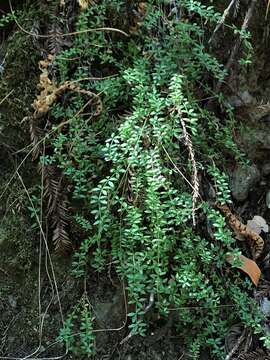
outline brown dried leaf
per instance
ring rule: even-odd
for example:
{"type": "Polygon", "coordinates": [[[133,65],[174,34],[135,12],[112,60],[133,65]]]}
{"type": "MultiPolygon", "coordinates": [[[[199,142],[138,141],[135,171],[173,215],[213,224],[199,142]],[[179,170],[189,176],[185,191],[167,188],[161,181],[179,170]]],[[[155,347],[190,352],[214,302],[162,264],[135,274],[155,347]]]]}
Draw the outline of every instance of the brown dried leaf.
{"type": "MultiPolygon", "coordinates": [[[[241,254],[239,257],[239,259],[242,263],[242,265],[237,267],[246,273],[250,278],[254,284],[256,286],[257,286],[261,275],[261,271],[256,262],[248,258],[241,254]]],[[[228,255],[226,258],[226,259],[229,263],[233,265],[234,264],[236,259],[235,258],[233,255],[228,255]]]]}
{"type": "Polygon", "coordinates": [[[241,360],[269,360],[270,358],[269,353],[267,350],[261,349],[257,349],[257,350],[246,353],[240,354],[240,356],[236,359],[241,360]]]}

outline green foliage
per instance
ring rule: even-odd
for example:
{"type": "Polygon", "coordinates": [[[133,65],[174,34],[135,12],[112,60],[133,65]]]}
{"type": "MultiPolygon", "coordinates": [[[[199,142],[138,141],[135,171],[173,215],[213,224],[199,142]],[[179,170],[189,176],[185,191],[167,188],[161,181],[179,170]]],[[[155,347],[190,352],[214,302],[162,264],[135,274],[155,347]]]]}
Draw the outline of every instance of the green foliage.
{"type": "Polygon", "coordinates": [[[2,28],[8,25],[9,24],[14,21],[15,12],[13,13],[8,13],[4,15],[1,15],[0,22],[0,28],[2,28]]]}
{"type": "Polygon", "coordinates": [[[59,340],[65,343],[68,350],[76,355],[80,355],[93,356],[95,353],[95,340],[93,332],[93,317],[90,304],[89,303],[86,296],[83,296],[81,300],[77,303],[69,314],[65,322],[64,327],[60,330],[59,340]]]}
{"type": "Polygon", "coordinates": [[[243,66],[251,65],[254,52],[251,42],[251,34],[249,31],[243,30],[241,28],[241,30],[234,28],[234,33],[238,35],[240,38],[242,42],[243,46],[243,57],[239,60],[239,64],[243,66]]]}
{"type": "Polygon", "coordinates": [[[217,202],[221,204],[230,203],[231,201],[230,194],[230,190],[228,184],[228,177],[225,173],[221,173],[221,171],[217,168],[215,164],[210,164],[212,165],[209,165],[207,170],[209,175],[212,177],[215,183],[216,191],[216,198],[217,202]]]}
{"type": "MultiPolygon", "coordinates": [[[[32,269],[33,263],[33,259],[31,259],[31,255],[35,246],[35,244],[31,241],[33,234],[31,227],[32,222],[28,222],[22,209],[24,204],[28,202],[24,192],[18,183],[16,183],[10,187],[10,193],[6,203],[7,209],[0,222],[0,252],[5,255],[2,258],[1,267],[19,278],[24,277],[26,272],[32,269]],[[12,207],[11,212],[9,209],[12,207]]],[[[3,189],[3,182],[2,184],[1,183],[3,189]]]]}
{"type": "MultiPolygon", "coordinates": [[[[223,165],[224,151],[238,161],[242,156],[232,138],[232,120],[220,122],[214,114],[204,108],[196,96],[198,88],[205,97],[211,95],[206,75],[217,81],[222,81],[226,74],[224,68],[207,49],[207,35],[203,23],[216,24],[222,16],[213,9],[193,0],[176,1],[176,14],[171,14],[168,2],[160,0],[149,1],[143,23],[136,33],[126,38],[122,35],[103,31],[83,32],[89,28],[120,26],[118,19],[126,19],[123,26],[126,32],[129,26],[122,1],[101,1],[93,3],[77,17],[76,30],[83,33],[76,37],[73,46],[57,56],[54,65],[58,72],[58,81],[77,80],[82,88],[97,92],[103,101],[102,113],[96,118],[94,105],[82,96],[68,95],[63,104],[55,104],[50,112],[50,119],[55,125],[68,119],[68,127],[55,127],[50,142],[53,152],[45,157],[47,163],[56,164],[63,170],[73,189],[73,202],[77,212],[74,220],[86,234],[74,256],[73,275],[80,278],[91,268],[100,271],[105,270],[110,257],[120,278],[125,282],[128,296],[130,334],[147,335],[146,308],[150,296],[154,296],[154,305],[161,317],[167,317],[174,308],[177,312],[177,325],[184,335],[183,342],[193,359],[197,359],[202,347],[208,347],[217,359],[224,359],[224,337],[232,322],[241,320],[256,331],[262,331],[255,304],[251,311],[247,288],[236,272],[225,273],[227,253],[240,254],[222,215],[202,200],[197,205],[197,211],[212,230],[204,235],[192,228],[192,165],[187,152],[185,135],[180,120],[184,121],[200,171],[206,170],[215,183],[217,202],[228,203],[230,199],[227,177],[219,168],[223,165]],[[105,79],[83,81],[89,77],[105,79]]],[[[71,312],[59,337],[73,353],[90,356],[94,354],[93,324],[90,307],[81,301],[71,312]],[[79,332],[79,340],[74,336],[79,332]]]]}

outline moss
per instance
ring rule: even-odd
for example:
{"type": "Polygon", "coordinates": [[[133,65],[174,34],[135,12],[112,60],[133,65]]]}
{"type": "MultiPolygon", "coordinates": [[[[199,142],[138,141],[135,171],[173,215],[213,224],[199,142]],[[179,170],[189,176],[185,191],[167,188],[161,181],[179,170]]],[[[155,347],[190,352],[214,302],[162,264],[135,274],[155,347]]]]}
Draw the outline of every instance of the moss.
{"type": "Polygon", "coordinates": [[[0,226],[0,248],[1,254],[5,255],[0,257],[0,266],[5,269],[13,275],[13,277],[16,273],[19,278],[23,277],[24,272],[29,271],[35,262],[34,258],[32,257],[33,253],[33,248],[32,233],[31,229],[24,216],[11,212],[10,212],[2,219],[0,226]]]}

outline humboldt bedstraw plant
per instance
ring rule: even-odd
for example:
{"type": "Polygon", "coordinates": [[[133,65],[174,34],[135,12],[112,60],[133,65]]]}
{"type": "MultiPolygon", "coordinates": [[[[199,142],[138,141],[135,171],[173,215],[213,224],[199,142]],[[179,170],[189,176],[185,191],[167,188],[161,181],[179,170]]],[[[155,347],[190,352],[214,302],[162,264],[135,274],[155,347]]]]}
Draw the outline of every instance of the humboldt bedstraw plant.
{"type": "MultiPolygon", "coordinates": [[[[50,121],[53,125],[47,153],[45,157],[47,163],[60,169],[72,189],[72,203],[77,212],[74,218],[85,234],[74,255],[73,274],[79,278],[92,269],[105,271],[109,258],[126,287],[129,309],[129,335],[147,335],[146,311],[150,296],[154,298],[154,307],[161,317],[168,317],[174,308],[177,318],[176,325],[181,331],[186,350],[196,360],[202,347],[207,347],[218,360],[224,358],[224,337],[232,323],[239,321],[261,333],[259,311],[248,295],[251,282],[242,280],[236,271],[224,272],[228,267],[225,256],[229,253],[239,254],[235,241],[227,227],[224,218],[214,207],[199,196],[199,173],[212,180],[216,193],[216,202],[230,203],[230,194],[226,175],[219,169],[224,152],[237,160],[244,158],[231,137],[232,116],[222,121],[204,107],[202,97],[208,97],[211,81],[222,81],[226,75],[223,67],[206,48],[208,34],[203,24],[209,24],[208,32],[222,17],[214,8],[192,0],[171,1],[153,0],[145,3],[146,11],[138,18],[132,19],[131,15],[139,12],[137,3],[125,5],[125,1],[102,1],[90,3],[78,16],[75,30],[81,33],[74,38],[73,46],[57,55],[53,66],[58,82],[77,81],[82,89],[91,90],[102,100],[102,111],[97,117],[95,104],[85,96],[71,92],[54,104],[50,111],[50,121]],[[130,35],[125,36],[116,32],[99,31],[85,32],[85,30],[105,27],[120,28],[130,35]],[[196,224],[199,218],[208,225],[209,231],[201,232],[196,224]],[[117,19],[125,19],[124,24],[117,19]],[[63,121],[67,125],[59,126],[63,121]]],[[[59,336],[75,354],[94,355],[93,323],[90,307],[80,302],[71,312],[59,336]],[[77,339],[73,329],[79,333],[77,339]]]]}

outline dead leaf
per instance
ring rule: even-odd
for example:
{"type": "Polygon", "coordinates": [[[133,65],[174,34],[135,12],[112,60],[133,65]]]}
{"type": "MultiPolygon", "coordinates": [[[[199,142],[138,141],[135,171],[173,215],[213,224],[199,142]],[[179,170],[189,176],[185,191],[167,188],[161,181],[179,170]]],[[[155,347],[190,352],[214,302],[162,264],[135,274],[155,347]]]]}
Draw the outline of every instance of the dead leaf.
{"type": "Polygon", "coordinates": [[[247,223],[247,225],[248,227],[259,235],[263,230],[263,232],[267,232],[269,231],[269,227],[266,222],[266,220],[262,217],[258,215],[255,215],[251,221],[250,219],[247,223]]]}
{"type": "MultiPolygon", "coordinates": [[[[256,262],[248,258],[241,254],[240,256],[239,254],[239,259],[241,261],[242,265],[236,267],[238,268],[245,272],[250,278],[251,279],[255,286],[257,286],[261,275],[261,271],[256,262]]],[[[236,264],[235,263],[235,260],[238,260],[232,255],[227,255],[226,260],[232,265],[236,264]]]]}

